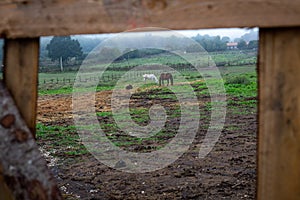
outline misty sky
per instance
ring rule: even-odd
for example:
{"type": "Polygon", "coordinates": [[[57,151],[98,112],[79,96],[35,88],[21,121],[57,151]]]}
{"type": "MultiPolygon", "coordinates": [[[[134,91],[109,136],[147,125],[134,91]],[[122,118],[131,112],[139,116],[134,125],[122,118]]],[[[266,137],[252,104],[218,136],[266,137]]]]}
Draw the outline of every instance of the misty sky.
{"type": "Polygon", "coordinates": [[[248,33],[252,30],[258,31],[257,30],[259,29],[255,28],[254,29],[230,28],[226,28],[228,29],[222,28],[224,29],[208,29],[196,30],[178,31],[182,34],[188,37],[195,36],[198,34],[203,35],[207,34],[211,36],[218,36],[216,35],[223,36],[227,36],[231,38],[232,40],[236,38],[239,38],[246,33],[248,33]]]}
{"type": "MultiPolygon", "coordinates": [[[[225,36],[227,36],[231,38],[231,40],[234,40],[235,38],[239,38],[245,34],[250,32],[252,30],[258,31],[258,28],[248,29],[250,28],[223,28],[221,29],[209,29],[191,30],[175,30],[176,32],[187,37],[192,37],[198,35],[196,34],[204,35],[206,34],[212,36],[216,36],[218,35],[222,37],[225,36]]],[[[105,37],[103,38],[109,37],[114,35],[112,34],[100,34],[96,35],[83,35],[86,37],[105,37]]]]}

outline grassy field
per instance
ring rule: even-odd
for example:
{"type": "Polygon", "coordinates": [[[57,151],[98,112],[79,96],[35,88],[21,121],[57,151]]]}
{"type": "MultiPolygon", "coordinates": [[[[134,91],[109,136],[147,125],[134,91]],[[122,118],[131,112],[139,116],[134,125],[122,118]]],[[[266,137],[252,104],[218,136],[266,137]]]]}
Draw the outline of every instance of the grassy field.
{"type": "MultiPolygon", "coordinates": [[[[111,109],[111,93],[120,77],[127,78],[135,87],[138,82],[143,82],[142,74],[149,73],[160,74],[161,70],[157,69],[142,71],[136,70],[126,74],[126,70],[118,69],[117,64],[110,68],[100,77],[96,74],[91,72],[76,79],[83,85],[93,81],[97,83],[96,88],[97,92],[95,104],[97,124],[90,123],[79,127],[74,124],[72,112],[72,93],[76,72],[52,73],[39,73],[39,110],[37,128],[37,142],[43,152],[47,152],[53,164],[60,187],[67,188],[67,192],[63,192],[64,199],[81,199],[77,196],[90,197],[94,196],[88,191],[102,191],[94,195],[99,195],[97,199],[131,199],[138,196],[145,185],[150,189],[146,191],[154,199],[159,199],[164,194],[168,195],[168,199],[172,199],[186,193],[177,188],[185,188],[188,194],[197,196],[201,199],[212,197],[211,199],[220,199],[226,197],[233,199],[240,199],[247,196],[250,200],[255,198],[256,152],[256,142],[257,82],[256,65],[233,65],[218,67],[221,78],[216,78],[216,71],[208,67],[201,68],[201,73],[184,64],[175,63],[174,65],[182,77],[181,81],[178,74],[174,74],[174,86],[160,86],[153,82],[148,82],[140,86],[130,98],[129,109],[129,116],[134,123],[142,127],[150,123],[149,111],[152,106],[158,104],[164,107],[166,114],[166,122],[162,129],[146,138],[135,137],[123,130],[116,121],[111,109]],[[78,127],[87,133],[98,131],[99,125],[107,138],[111,143],[123,150],[138,153],[147,153],[162,149],[172,140],[176,137],[180,126],[188,128],[186,124],[179,124],[182,114],[181,106],[173,91],[180,91],[182,97],[186,95],[189,85],[196,95],[200,112],[199,127],[193,142],[187,152],[175,162],[167,167],[158,171],[136,175],[127,174],[106,166],[95,160],[88,149],[82,143],[83,139],[79,136],[78,127]],[[212,114],[216,110],[211,101],[211,96],[207,86],[215,83],[224,85],[227,100],[226,120],[219,139],[206,159],[197,160],[199,144],[203,143],[203,137],[211,126],[210,122],[212,114]],[[101,197],[102,192],[107,193],[109,198],[101,197]],[[122,180],[126,180],[126,186],[122,187],[122,180]],[[181,184],[188,183],[188,187],[181,184]],[[138,183],[137,178],[143,181],[138,183]]],[[[248,63],[247,59],[254,59],[253,55],[242,58],[235,54],[228,58],[223,55],[217,54],[215,59],[233,60],[240,59],[238,63],[248,63]]],[[[88,140],[98,142],[104,140],[98,134],[88,140]]],[[[95,88],[85,86],[79,92],[91,91],[95,88]]],[[[147,64],[149,57],[144,60],[135,60],[140,63],[147,64]]],[[[118,120],[126,120],[128,116],[120,115],[118,120]]],[[[189,114],[188,121],[196,116],[189,114]]],[[[183,199],[196,199],[191,196],[183,199]]],[[[126,62],[122,66],[126,69],[126,62]]]]}
{"type": "MultiPolygon", "coordinates": [[[[72,93],[73,84],[77,74],[77,72],[65,72],[61,73],[39,73],[39,95],[48,94],[68,94],[72,93]]],[[[218,68],[223,79],[227,81],[233,81],[232,78],[236,77],[241,76],[245,79],[250,79],[250,82],[256,82],[256,73],[254,64],[249,66],[243,66],[221,67],[218,68]]],[[[107,70],[102,76],[100,80],[98,76],[92,74],[82,78],[82,82],[93,80],[99,80],[99,84],[97,88],[98,91],[107,90],[111,90],[114,86],[119,78],[124,75],[125,72],[119,71],[107,70]]],[[[186,70],[181,70],[180,73],[187,81],[201,80],[202,76],[209,80],[209,77],[214,76],[211,71],[207,70],[202,70],[201,74],[193,69],[192,71],[186,70]]],[[[133,80],[139,81],[143,79],[142,75],[146,73],[153,73],[158,77],[161,71],[159,70],[153,70],[151,71],[144,71],[132,72],[125,75],[133,80]]]]}
{"type": "MultiPolygon", "coordinates": [[[[257,100],[257,82],[256,67],[252,65],[253,66],[245,66],[223,67],[218,68],[223,79],[224,80],[216,80],[223,82],[226,91],[228,107],[234,110],[234,112],[241,114],[246,114],[256,108],[257,100]]],[[[62,138],[54,141],[53,146],[58,145],[67,149],[64,153],[72,155],[83,154],[88,153],[82,145],[83,144],[78,143],[79,139],[74,126],[50,126],[39,123],[37,127],[37,135],[39,139],[46,140],[51,140],[51,138],[62,138]]],[[[97,112],[97,116],[101,118],[109,118],[109,121],[104,121],[100,126],[108,133],[108,138],[115,142],[117,146],[127,147],[133,144],[141,144],[145,141],[142,139],[132,138],[125,135],[124,138],[115,135],[120,132],[116,124],[112,119],[112,115],[111,111],[106,112],[97,112]]],[[[207,70],[202,73],[206,80],[204,81],[203,77],[196,71],[182,71],[181,73],[185,79],[193,88],[199,100],[204,96],[210,96],[206,83],[217,81],[213,78],[215,72],[213,71],[207,70]]],[[[135,96],[156,100],[170,102],[176,101],[176,96],[165,87],[157,87],[157,84],[153,83],[148,83],[143,86],[135,96]]],[[[47,84],[41,84],[39,87],[39,94],[43,96],[45,94],[50,95],[71,94],[73,90],[72,82],[68,83],[58,82],[59,83],[47,84]]],[[[146,124],[149,122],[148,109],[143,107],[131,109],[131,115],[134,121],[139,124],[146,124]]],[[[108,91],[114,89],[114,85],[116,84],[116,80],[105,81],[105,83],[101,81],[97,87],[97,91],[108,91]]],[[[162,142],[160,138],[165,138],[167,133],[171,139],[173,133],[170,131],[170,127],[166,127],[168,128],[159,133],[157,133],[155,137],[150,138],[150,140],[161,141],[162,147],[166,141],[162,142]]],[[[167,114],[173,119],[180,116],[180,107],[177,106],[170,109],[167,114]]],[[[75,77],[77,73],[63,73],[59,74],[54,74],[54,76],[62,77],[75,77]]],[[[40,77],[51,79],[52,74],[40,74],[40,77]]],[[[210,102],[205,102],[205,109],[209,110],[211,107],[210,102]]],[[[176,85],[176,78],[174,87],[186,87],[183,85],[176,85]]],[[[107,73],[121,73],[118,71],[110,71],[107,73]]],[[[142,80],[142,76],[138,77],[142,80]]],[[[159,146],[154,147],[159,149],[159,146]]]]}
{"type": "MultiPolygon", "coordinates": [[[[255,108],[257,103],[257,84],[256,65],[252,65],[248,66],[218,67],[224,82],[224,84],[228,98],[228,106],[235,110],[236,113],[247,114],[248,110],[247,108],[255,108]],[[238,105],[244,105],[243,109],[236,107],[238,105]]],[[[62,147],[73,147],[65,151],[66,154],[75,155],[84,153],[88,153],[83,146],[79,142],[79,137],[76,133],[75,126],[51,126],[38,123],[37,128],[37,138],[44,140],[53,140],[50,138],[61,138],[61,139],[53,141],[53,146],[59,145],[62,147]]],[[[76,76],[76,72],[66,72],[62,73],[39,73],[39,95],[44,95],[71,94],[73,91],[74,80],[76,76]]],[[[182,70],[181,73],[187,82],[199,81],[192,84],[192,85],[200,99],[202,95],[209,95],[206,85],[199,73],[195,71],[182,70]]],[[[110,77],[114,76],[115,77],[99,83],[97,87],[97,91],[112,90],[116,82],[118,75],[120,76],[125,73],[121,71],[113,71],[111,70],[106,72],[105,76],[110,77]]],[[[132,114],[135,121],[141,123],[146,123],[149,119],[147,109],[138,109],[132,110],[132,114]]],[[[157,95],[152,95],[152,98],[174,99],[174,95],[166,94],[163,87],[156,90],[157,95]]],[[[116,131],[116,124],[107,124],[102,126],[107,131],[112,132],[116,131]]],[[[98,112],[97,115],[101,117],[109,117],[113,114],[110,112],[98,112]]],[[[213,74],[208,70],[203,72],[203,76],[207,77],[207,81],[215,81],[208,78],[213,74]]],[[[131,75],[142,79],[141,75],[144,72],[140,72],[136,74],[131,75]]],[[[178,113],[178,108],[172,111],[171,115],[176,116],[178,113]]],[[[152,83],[144,85],[144,88],[154,86],[157,84],[152,83]]],[[[131,145],[130,141],[123,144],[118,143],[118,145],[131,145]]],[[[158,70],[153,72],[157,74],[158,70]]],[[[116,137],[112,135],[111,138],[116,137]]]]}
{"type": "MultiPolygon", "coordinates": [[[[153,56],[115,62],[106,69],[101,78],[95,73],[95,69],[103,69],[105,65],[90,65],[86,68],[90,72],[76,79],[81,83],[97,82],[96,90],[100,97],[96,99],[96,114],[99,124],[107,139],[119,148],[129,152],[142,153],[148,153],[164,148],[178,133],[180,119],[182,115],[181,108],[177,98],[171,89],[184,93],[186,87],[190,85],[196,95],[199,105],[200,117],[198,130],[189,150],[184,153],[178,160],[167,167],[154,172],[139,174],[122,173],[115,169],[105,166],[95,159],[83,144],[77,128],[92,132],[97,129],[97,125],[93,124],[80,127],[74,125],[72,110],[72,99],[73,87],[78,71],[72,71],[60,73],[39,73],[38,93],[39,93],[36,141],[46,158],[63,194],[64,199],[71,200],[84,198],[89,199],[144,199],[148,197],[155,199],[244,199],[255,199],[257,126],[257,95],[256,52],[242,52],[236,51],[211,53],[209,57],[190,54],[186,55],[193,65],[203,67],[200,74],[181,58],[173,55],[153,56]],[[150,123],[149,111],[152,104],[159,104],[164,107],[167,115],[165,125],[161,130],[146,138],[135,137],[128,134],[119,127],[110,108],[111,101],[110,95],[120,77],[126,78],[134,85],[142,80],[142,73],[153,73],[158,76],[163,70],[157,69],[142,71],[137,70],[128,72],[132,67],[148,64],[160,64],[172,67],[181,74],[182,80],[175,74],[174,79],[174,86],[164,87],[159,87],[156,83],[148,82],[141,86],[131,97],[129,109],[131,119],[140,126],[146,126],[150,123]],[[211,114],[214,108],[210,99],[211,98],[207,85],[214,83],[222,83],[226,92],[226,120],[219,139],[210,153],[205,159],[198,160],[199,146],[203,142],[203,138],[210,126],[211,114]],[[213,65],[213,60],[217,65],[222,79],[216,78],[216,71],[210,70],[209,66],[213,65]],[[145,197],[141,190],[150,196],[145,197]],[[102,194],[107,194],[107,198],[103,198],[102,194]]],[[[94,87],[83,87],[80,92],[91,91],[94,87]]],[[[188,119],[193,119],[194,115],[190,115],[188,119]]]]}

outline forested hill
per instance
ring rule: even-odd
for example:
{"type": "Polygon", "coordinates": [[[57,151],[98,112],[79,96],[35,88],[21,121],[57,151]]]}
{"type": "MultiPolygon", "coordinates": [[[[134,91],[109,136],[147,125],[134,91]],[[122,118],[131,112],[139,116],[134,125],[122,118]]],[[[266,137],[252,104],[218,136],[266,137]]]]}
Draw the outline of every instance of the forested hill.
{"type": "MultiPolygon", "coordinates": [[[[250,49],[257,48],[258,42],[258,31],[252,29],[251,31],[245,34],[239,38],[231,38],[227,36],[215,36],[195,34],[196,36],[190,37],[199,43],[206,51],[210,52],[227,50],[226,44],[229,42],[241,43],[238,46],[240,50],[245,49],[250,49]]],[[[178,38],[174,36],[167,39],[167,41],[165,37],[154,36],[150,36],[152,35],[148,33],[143,37],[149,37],[148,40],[151,44],[152,41],[165,43],[166,50],[182,50],[187,52],[191,52],[198,51],[194,46],[185,46],[186,42],[184,41],[188,38],[178,38]]],[[[108,34],[101,35],[94,35],[96,36],[88,35],[79,36],[81,35],[71,36],[72,39],[77,40],[80,44],[81,50],[83,54],[83,57],[87,55],[90,52],[98,45],[103,41],[112,36],[108,34]]],[[[48,51],[45,49],[50,42],[53,37],[41,37],[40,44],[40,56],[41,60],[49,59],[48,51]]],[[[3,48],[0,48],[0,61],[2,61],[3,53],[3,48]]],[[[0,46],[3,47],[4,42],[0,38],[0,46]]]]}
{"type": "MultiPolygon", "coordinates": [[[[252,30],[250,32],[245,34],[239,38],[231,38],[228,36],[218,36],[202,35],[198,34],[192,37],[191,38],[201,44],[204,49],[210,52],[213,51],[221,51],[226,49],[226,43],[231,42],[235,42],[244,41],[247,43],[258,40],[258,31],[252,30]]],[[[87,54],[90,52],[98,45],[104,40],[110,37],[109,35],[95,35],[95,37],[91,36],[82,36],[78,35],[76,36],[72,36],[72,38],[78,40],[82,48],[83,54],[87,54]]],[[[42,38],[41,39],[41,56],[47,56],[46,46],[50,41],[52,37],[44,37],[42,38]]],[[[184,45],[184,40],[177,38],[179,39],[174,40],[174,37],[171,41],[174,43],[173,46],[177,46],[184,45]]],[[[160,40],[165,42],[167,40],[166,39],[162,37],[163,38],[155,38],[156,41],[160,40]]],[[[147,34],[145,34],[145,38],[146,37],[150,36],[147,34]]]]}

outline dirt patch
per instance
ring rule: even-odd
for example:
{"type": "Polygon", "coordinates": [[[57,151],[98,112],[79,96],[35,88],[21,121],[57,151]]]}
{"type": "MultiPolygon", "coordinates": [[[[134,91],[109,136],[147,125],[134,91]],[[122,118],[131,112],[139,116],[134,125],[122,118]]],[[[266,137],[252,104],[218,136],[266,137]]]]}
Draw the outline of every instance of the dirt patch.
{"type": "MultiPolygon", "coordinates": [[[[256,188],[256,133],[257,127],[256,108],[238,104],[233,106],[228,106],[225,126],[219,139],[211,152],[203,159],[198,158],[199,149],[204,136],[207,130],[205,126],[201,126],[198,131],[195,139],[189,150],[177,160],[166,168],[152,172],[139,174],[134,174],[122,172],[118,170],[110,168],[101,163],[90,154],[86,154],[78,156],[60,157],[56,161],[56,166],[50,166],[66,199],[229,199],[255,199],[256,188]]],[[[55,95],[51,96],[43,96],[39,97],[38,108],[38,122],[48,125],[73,125],[72,114],[72,102],[71,95],[55,95]]],[[[98,112],[105,112],[110,111],[110,91],[96,93],[96,106],[98,112]]],[[[137,108],[150,99],[143,99],[141,100],[135,100],[137,108]]],[[[172,102],[166,106],[175,107],[177,102],[172,102]]],[[[209,120],[205,117],[201,123],[208,124],[209,120]]],[[[205,107],[202,99],[200,106],[204,111],[205,107]]],[[[48,143],[46,141],[41,141],[40,145],[48,143]]],[[[239,101],[239,99],[231,99],[235,101],[239,101]]],[[[203,114],[209,114],[207,110],[203,114]]]]}

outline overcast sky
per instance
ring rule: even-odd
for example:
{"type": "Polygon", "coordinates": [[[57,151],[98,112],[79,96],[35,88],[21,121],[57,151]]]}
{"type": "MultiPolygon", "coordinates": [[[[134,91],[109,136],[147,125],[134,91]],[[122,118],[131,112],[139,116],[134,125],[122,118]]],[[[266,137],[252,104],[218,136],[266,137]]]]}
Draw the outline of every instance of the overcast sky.
{"type": "MultiPolygon", "coordinates": [[[[198,35],[196,34],[204,35],[206,34],[212,36],[218,36],[218,35],[222,37],[225,36],[227,36],[231,38],[231,40],[234,40],[235,38],[239,38],[245,34],[250,32],[252,30],[258,31],[258,28],[251,29],[245,28],[224,28],[222,29],[209,29],[191,30],[181,30],[183,31],[176,30],[178,33],[187,37],[192,37],[198,35]]],[[[114,35],[112,34],[100,34],[96,35],[83,35],[86,37],[105,37],[103,38],[109,37],[114,35]]],[[[144,34],[146,33],[138,32],[136,33],[139,34],[144,34]]]]}
{"type": "MultiPolygon", "coordinates": [[[[204,35],[207,34],[211,36],[216,36],[218,35],[222,37],[223,36],[227,36],[231,38],[231,39],[238,38],[245,34],[246,33],[250,32],[252,29],[248,29],[234,28],[230,28],[225,29],[208,29],[196,30],[178,31],[182,34],[188,37],[195,36],[199,33],[200,35],[204,35]]],[[[255,28],[253,30],[257,30],[259,29],[255,28]]]]}

